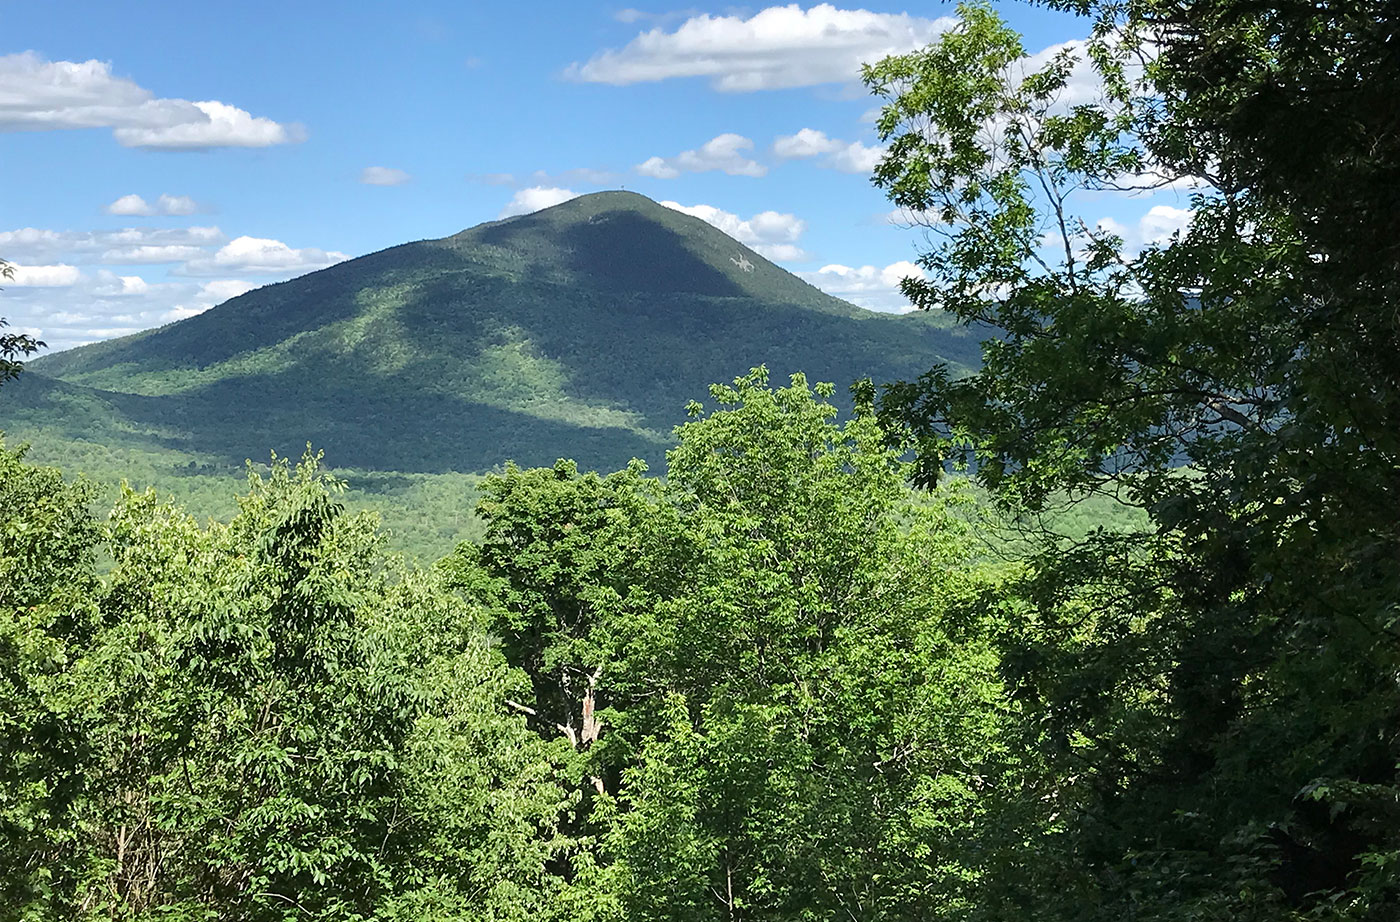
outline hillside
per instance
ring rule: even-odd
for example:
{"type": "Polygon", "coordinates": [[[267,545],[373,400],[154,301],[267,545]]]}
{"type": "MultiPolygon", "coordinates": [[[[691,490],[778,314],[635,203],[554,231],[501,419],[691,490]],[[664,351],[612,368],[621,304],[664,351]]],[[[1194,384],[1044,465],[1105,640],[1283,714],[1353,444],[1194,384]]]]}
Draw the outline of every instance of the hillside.
{"type": "Polygon", "coordinates": [[[199,315],[161,328],[44,357],[0,395],[0,426],[12,440],[31,439],[42,457],[88,454],[94,446],[147,456],[158,473],[164,456],[180,472],[231,468],[276,452],[297,455],[309,440],[339,467],[411,475],[484,471],[511,459],[533,466],[572,456],[584,468],[612,469],[640,456],[658,468],[687,401],[704,398],[707,386],[764,363],[778,381],[796,370],[843,387],[864,375],[880,382],[919,374],[941,357],[962,368],[976,360],[976,339],[927,317],[874,314],[822,293],[706,223],[625,191],[592,194],[533,214],[481,225],[443,239],[404,244],[242,295],[199,315]]]}
{"type": "Polygon", "coordinates": [[[765,362],[777,377],[798,370],[842,386],[867,374],[881,381],[919,373],[940,356],[959,364],[972,361],[976,343],[919,317],[875,315],[822,293],[705,223],[629,192],[603,192],[533,214],[482,225],[447,238],[402,245],[240,296],[201,315],[154,330],[53,355],[31,363],[29,380],[5,393],[0,423],[17,435],[38,424],[90,435],[109,427],[121,441],[144,440],[237,462],[269,451],[294,452],[308,440],[325,447],[340,465],[417,472],[475,471],[511,460],[539,465],[568,454],[585,466],[616,467],[635,455],[656,462],[687,401],[704,396],[706,386],[765,362]],[[40,377],[80,387],[60,389],[40,377]]]}

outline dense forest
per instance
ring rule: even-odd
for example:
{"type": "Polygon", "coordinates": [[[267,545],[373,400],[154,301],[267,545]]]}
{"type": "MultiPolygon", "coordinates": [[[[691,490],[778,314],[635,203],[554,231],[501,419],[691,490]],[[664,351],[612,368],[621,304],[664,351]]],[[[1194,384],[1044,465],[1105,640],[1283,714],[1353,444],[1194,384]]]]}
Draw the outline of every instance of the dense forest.
{"type": "MultiPolygon", "coordinates": [[[[231,516],[204,524],[153,492],[125,491],[111,510],[94,510],[92,485],[5,448],[0,461],[0,914],[15,919],[869,920],[1387,922],[1400,915],[1400,129],[1396,7],[1383,1],[1052,0],[1085,18],[1093,38],[1038,63],[990,8],[971,4],[934,45],[866,68],[887,150],[874,182],[927,227],[926,276],[903,285],[915,304],[984,332],[976,370],[941,365],[893,387],[773,382],[762,367],[712,389],[673,433],[662,477],[640,460],[609,473],[513,465],[473,482],[479,534],[427,568],[388,552],[374,514],[346,511],[345,486],[314,453],[251,470],[231,516]],[[1189,186],[1192,216],[1184,231],[1143,245],[1081,215],[1096,193],[1189,186]]],[[[34,343],[5,338],[0,376],[12,378],[34,343]]]]}

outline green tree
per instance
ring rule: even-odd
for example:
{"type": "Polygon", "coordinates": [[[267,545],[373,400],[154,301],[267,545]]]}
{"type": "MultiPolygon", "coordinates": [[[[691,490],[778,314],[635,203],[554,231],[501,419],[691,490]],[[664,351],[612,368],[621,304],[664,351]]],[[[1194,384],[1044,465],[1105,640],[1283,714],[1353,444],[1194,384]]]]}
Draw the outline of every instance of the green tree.
{"type": "MultiPolygon", "coordinates": [[[[580,474],[573,463],[561,460],[552,468],[521,470],[513,465],[483,481],[477,513],[485,522],[485,535],[480,545],[465,544],[443,565],[452,584],[484,603],[508,661],[524,670],[533,685],[527,700],[509,702],[545,735],[565,739],[577,753],[587,753],[603,732],[603,712],[614,703],[617,659],[625,622],[645,619],[674,564],[666,560],[668,543],[676,541],[675,515],[664,503],[656,482],[646,478],[640,461],[612,475],[580,474]]],[[[605,782],[598,765],[588,769],[593,790],[602,794],[605,782]]]]}
{"type": "MultiPolygon", "coordinates": [[[[15,379],[23,369],[23,358],[43,348],[46,344],[26,334],[16,334],[0,333],[0,384],[15,379]]],[[[6,261],[0,258],[0,278],[11,280],[14,276],[14,268],[6,261]]],[[[0,330],[8,325],[7,320],[0,318],[0,330]]]]}
{"type": "Polygon", "coordinates": [[[89,760],[82,710],[66,678],[74,660],[85,652],[97,627],[95,557],[101,535],[100,523],[88,512],[93,491],[87,485],[66,483],[59,471],[25,464],[22,450],[9,450],[0,445],[0,901],[17,917],[42,908],[47,894],[72,892],[81,838],[74,827],[74,804],[80,799],[89,760]]]}
{"type": "Polygon", "coordinates": [[[1050,548],[1033,562],[1028,590],[1039,604],[1007,645],[1007,673],[1032,715],[1022,726],[1028,756],[1008,794],[996,871],[979,904],[994,918],[1391,918],[1397,890],[1397,612],[1400,542],[1393,497],[1400,468],[1394,227],[1397,142],[1393,110],[1376,102],[1397,89],[1392,5],[1087,0],[1054,4],[1092,16],[1093,37],[1033,70],[1019,38],[985,6],[960,7],[961,24],[927,49],[869,67],[866,82],[887,101],[878,126],[890,149],[874,176],[897,205],[928,217],[935,246],[920,259],[930,276],[903,286],[915,303],[991,331],[981,371],[957,380],[941,368],[883,394],[883,418],[913,437],[925,481],[950,461],[972,463],[977,477],[1009,507],[1039,509],[1051,496],[1107,493],[1147,510],[1152,526],[1136,536],[1101,534],[1079,549],[1050,548]],[[1088,192],[1196,181],[1189,224],[1172,237],[1135,248],[1095,220],[1088,192]],[[1093,98],[1076,96],[1074,75],[1087,65],[1100,84],[1093,98]]]}
{"type": "Polygon", "coordinates": [[[958,843],[978,821],[981,779],[974,767],[996,744],[1002,698],[982,605],[991,587],[974,573],[964,534],[939,501],[916,506],[904,486],[905,474],[869,413],[838,427],[829,384],[812,390],[799,374],[788,387],[769,389],[764,369],[712,390],[718,408],[707,416],[697,403],[668,458],[668,490],[691,545],[679,582],[627,640],[623,660],[634,692],[609,749],[624,766],[603,853],[611,863],[607,884],[629,917],[695,919],[926,919],[965,910],[963,889],[974,872],[962,859],[958,843]]]}
{"type": "Polygon", "coordinates": [[[2,857],[7,907],[27,907],[35,918],[327,919],[550,919],[564,882],[550,870],[565,850],[558,819],[571,805],[565,751],[538,738],[503,703],[526,683],[493,649],[477,614],[428,576],[384,556],[372,516],[345,514],[334,496],[339,487],[309,454],[297,468],[275,460],[268,478],[254,475],[232,522],[204,527],[150,493],[125,493],[106,528],[112,570],[99,582],[91,561],[98,526],[85,511],[85,492],[8,454],[2,458],[6,514],[3,551],[5,620],[0,642],[6,689],[2,857]]]}

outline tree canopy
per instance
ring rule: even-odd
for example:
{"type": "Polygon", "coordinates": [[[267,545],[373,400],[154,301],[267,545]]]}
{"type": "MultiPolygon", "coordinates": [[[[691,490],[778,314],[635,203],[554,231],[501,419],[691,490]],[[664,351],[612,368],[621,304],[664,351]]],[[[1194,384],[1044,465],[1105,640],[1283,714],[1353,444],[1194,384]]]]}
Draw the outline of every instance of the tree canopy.
{"type": "MultiPolygon", "coordinates": [[[[46,345],[42,342],[24,333],[0,333],[0,384],[12,380],[18,376],[23,369],[23,358],[33,354],[46,345]]],[[[0,258],[0,279],[10,279],[14,278],[14,267],[6,261],[0,258]]],[[[0,318],[0,330],[9,325],[4,318],[0,318]]]]}
{"type": "Polygon", "coordinates": [[[982,370],[958,380],[940,369],[883,394],[884,419],[912,437],[926,482],[961,461],[1009,508],[1041,508],[1051,496],[1106,493],[1147,510],[1151,526],[1138,536],[1101,535],[1075,551],[1047,547],[1027,588],[1038,611],[1007,649],[1006,675],[1039,714],[1025,741],[1045,758],[1024,779],[1028,798],[1008,807],[1034,828],[1031,847],[1007,852],[1008,869],[982,909],[998,919],[1017,907],[1043,918],[1385,918],[1395,912],[1397,764],[1396,616],[1400,590],[1400,534],[1394,501],[1400,450],[1395,381],[1397,252],[1393,232],[1397,136],[1394,109],[1375,100],[1395,91],[1394,12],[1388,4],[1085,2],[1056,4],[1092,17],[1093,36],[1035,68],[1019,37],[986,6],[960,7],[961,23],[929,48],[869,67],[865,79],[886,101],[878,126],[890,149],[875,177],[897,205],[928,218],[933,246],[920,260],[930,277],[904,283],[917,306],[948,312],[987,331],[982,370]],[[1116,227],[1093,219],[1091,192],[1189,186],[1190,221],[1177,233],[1133,246],[1116,227]]]}

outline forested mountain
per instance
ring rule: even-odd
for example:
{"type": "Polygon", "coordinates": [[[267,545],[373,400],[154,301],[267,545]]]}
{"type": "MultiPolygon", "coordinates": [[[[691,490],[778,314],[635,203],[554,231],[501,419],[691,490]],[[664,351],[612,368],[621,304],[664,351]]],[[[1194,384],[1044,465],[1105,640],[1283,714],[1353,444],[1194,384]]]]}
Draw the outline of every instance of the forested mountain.
{"type": "Polygon", "coordinates": [[[57,469],[0,443],[0,919],[450,922],[1395,922],[1400,912],[1400,289],[1394,190],[1400,187],[1395,3],[1049,0],[1048,6],[1089,16],[1090,39],[1042,58],[988,5],[967,5],[931,46],[865,68],[885,152],[873,178],[898,207],[942,222],[910,299],[966,325],[962,340],[930,320],[867,316],[804,285],[707,226],[620,192],[381,253],[251,295],[162,330],[45,359],[0,395],[48,444],[144,459],[146,474],[190,456],[194,481],[243,454],[311,439],[418,497],[414,518],[475,508],[476,532],[428,569],[403,561],[314,450],[250,471],[234,513],[206,523],[153,492],[125,491],[103,510],[76,454],[57,469]],[[1182,229],[1146,243],[1093,218],[1104,190],[1193,187],[1182,229]],[[926,372],[863,396],[846,420],[836,398],[850,378],[900,376],[909,364],[926,372]],[[579,458],[468,476],[432,472],[514,455],[532,463],[558,454],[579,458]],[[650,456],[684,403],[687,421],[670,430],[664,479],[620,458],[650,456]],[[1067,108],[1084,61],[1103,97],[1067,108]],[[959,349],[985,336],[977,369],[959,349]],[[1063,529],[1066,502],[1089,528],[1063,529]]]}
{"type": "Polygon", "coordinates": [[[911,376],[941,357],[959,368],[976,362],[976,337],[929,317],[878,315],[824,294],[706,223],[631,192],[613,191],[591,194],[533,214],[480,225],[447,238],[405,244],[243,295],[198,316],[129,337],[82,347],[35,361],[0,403],[0,426],[14,437],[53,441],[72,437],[140,450],[173,449],[230,464],[298,451],[309,439],[339,465],[371,470],[428,473],[487,470],[507,460],[543,465],[568,456],[586,468],[612,469],[637,456],[658,464],[687,402],[709,386],[764,363],[780,378],[798,370],[843,388],[866,375],[880,382],[911,376]]]}

